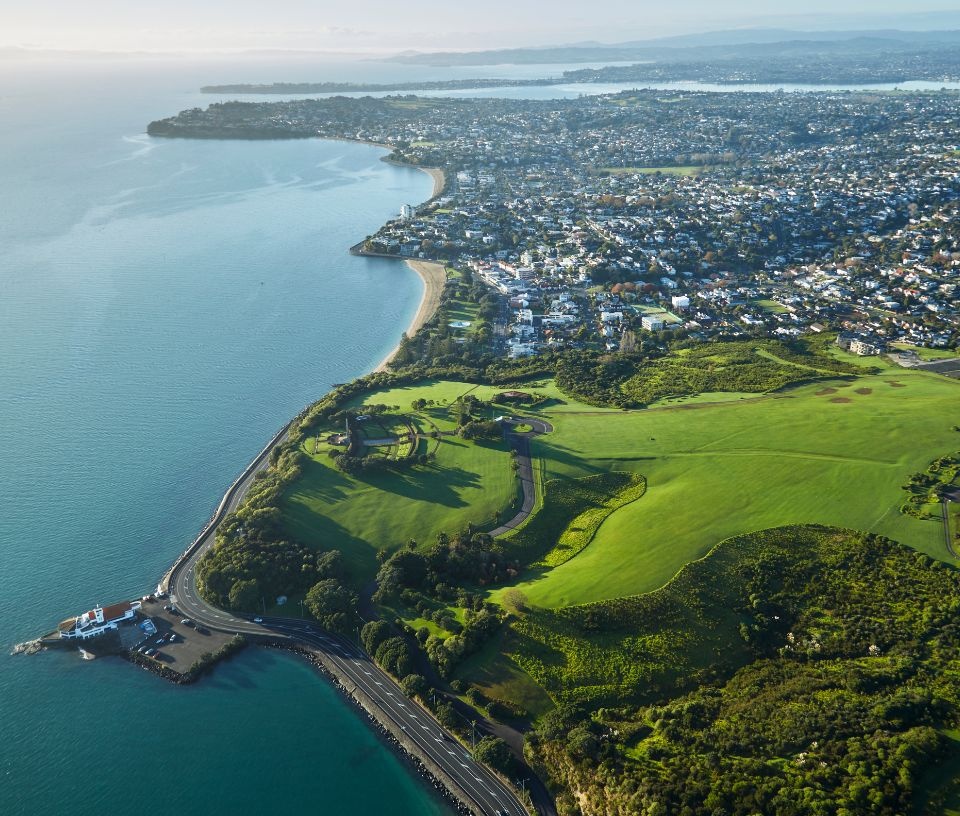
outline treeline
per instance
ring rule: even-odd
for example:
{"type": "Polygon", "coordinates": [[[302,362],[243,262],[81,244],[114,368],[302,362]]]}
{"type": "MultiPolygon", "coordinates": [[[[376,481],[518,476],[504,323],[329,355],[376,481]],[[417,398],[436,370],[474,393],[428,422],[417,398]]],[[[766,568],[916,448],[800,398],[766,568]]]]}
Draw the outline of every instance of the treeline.
{"type": "Polygon", "coordinates": [[[197,568],[197,585],[202,596],[209,602],[222,608],[234,610],[251,610],[261,605],[261,599],[304,591],[318,579],[319,554],[303,545],[283,538],[279,501],[285,488],[300,476],[303,463],[298,441],[291,438],[274,450],[271,467],[257,475],[240,507],[221,522],[217,529],[215,546],[200,559],[197,568]]]}
{"type": "MultiPolygon", "coordinates": [[[[367,653],[371,655],[380,667],[398,679],[401,688],[407,696],[419,699],[424,706],[432,711],[444,728],[466,738],[470,732],[466,726],[469,721],[464,715],[460,714],[444,692],[437,692],[424,675],[416,672],[416,658],[414,648],[408,638],[397,634],[387,622],[378,620],[366,623],[361,630],[361,641],[367,653]]],[[[517,770],[517,762],[506,742],[492,735],[485,735],[474,747],[474,757],[500,773],[510,775],[517,770]]],[[[476,689],[470,688],[466,695],[473,705],[486,704],[492,709],[503,716],[509,716],[512,712],[504,706],[483,698],[476,689]]],[[[465,684],[454,680],[455,691],[466,691],[465,684]]]]}
{"type": "Polygon", "coordinates": [[[492,353],[493,323],[500,310],[501,298],[480,281],[474,280],[468,269],[464,269],[460,278],[447,280],[437,311],[414,337],[404,336],[397,352],[391,363],[392,368],[401,368],[415,364],[434,366],[469,364],[483,369],[496,358],[492,353]],[[476,305],[476,317],[468,332],[463,332],[450,326],[455,317],[454,311],[461,303],[476,305]]]}

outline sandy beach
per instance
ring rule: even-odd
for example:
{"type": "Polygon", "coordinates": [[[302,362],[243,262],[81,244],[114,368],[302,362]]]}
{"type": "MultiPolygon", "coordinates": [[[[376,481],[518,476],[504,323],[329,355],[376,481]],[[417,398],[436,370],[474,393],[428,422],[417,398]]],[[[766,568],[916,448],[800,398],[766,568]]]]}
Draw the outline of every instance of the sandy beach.
{"type": "MultiPolygon", "coordinates": [[[[424,283],[424,293],[417,312],[406,331],[407,336],[413,336],[434,314],[439,306],[441,297],[446,281],[446,268],[444,264],[430,261],[408,260],[407,265],[420,276],[424,283]]],[[[375,372],[384,371],[399,347],[399,343],[374,370],[375,372]]]]}
{"type": "Polygon", "coordinates": [[[431,176],[434,185],[431,198],[435,198],[443,192],[445,185],[445,176],[444,171],[438,168],[419,168],[431,176]]]}

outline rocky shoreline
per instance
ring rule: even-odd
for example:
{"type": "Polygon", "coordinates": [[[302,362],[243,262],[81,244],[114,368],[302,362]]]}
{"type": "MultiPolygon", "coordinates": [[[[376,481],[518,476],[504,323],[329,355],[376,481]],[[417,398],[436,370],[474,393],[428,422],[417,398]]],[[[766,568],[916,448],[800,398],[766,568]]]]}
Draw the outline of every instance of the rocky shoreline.
{"type": "Polygon", "coordinates": [[[354,705],[364,714],[384,741],[419,775],[437,791],[460,814],[475,814],[475,809],[466,802],[457,785],[435,764],[421,754],[402,732],[397,733],[390,725],[378,707],[359,689],[347,683],[324,661],[322,653],[300,646],[284,642],[271,642],[261,645],[289,652],[305,659],[354,705]]]}

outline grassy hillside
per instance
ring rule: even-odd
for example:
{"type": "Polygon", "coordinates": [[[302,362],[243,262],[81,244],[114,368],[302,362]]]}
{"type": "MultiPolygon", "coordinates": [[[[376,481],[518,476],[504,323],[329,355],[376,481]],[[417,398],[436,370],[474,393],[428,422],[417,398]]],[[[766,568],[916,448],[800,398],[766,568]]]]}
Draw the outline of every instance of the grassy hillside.
{"type": "Polygon", "coordinates": [[[633,412],[560,411],[548,405],[541,412],[556,426],[553,434],[536,441],[536,452],[543,460],[548,478],[575,478],[612,471],[631,471],[647,477],[645,498],[616,511],[603,523],[589,547],[574,559],[519,585],[532,604],[553,608],[650,591],[668,581],[683,565],[705,554],[717,541],[745,532],[779,525],[810,522],[878,532],[938,557],[946,557],[940,526],[903,516],[898,510],[905,497],[901,487],[910,474],[925,469],[932,460],[956,449],[960,436],[952,427],[960,422],[960,382],[915,370],[887,369],[877,375],[821,381],[767,396],[659,407],[633,412]]]}
{"type": "MultiPolygon", "coordinates": [[[[440,532],[456,532],[470,523],[489,526],[517,501],[518,485],[505,442],[475,442],[444,435],[436,440],[421,440],[421,448],[437,451],[434,461],[405,469],[375,471],[354,475],[339,471],[323,444],[315,454],[309,439],[302,448],[307,457],[300,476],[281,498],[283,534],[317,549],[340,549],[352,577],[360,584],[373,579],[377,569],[376,555],[379,550],[404,546],[412,539],[425,546],[433,543],[440,532]]],[[[428,433],[432,426],[425,421],[417,423],[428,433]]],[[[452,424],[437,417],[435,421],[446,426],[452,424]]]]}
{"type": "MultiPolygon", "coordinates": [[[[665,586],[650,593],[557,610],[532,609],[514,625],[520,639],[513,658],[559,701],[585,703],[592,706],[661,696],[712,674],[737,668],[768,647],[778,648],[792,642],[786,635],[800,624],[815,639],[802,648],[823,656],[834,653],[834,641],[850,639],[853,626],[859,638],[872,637],[886,651],[895,639],[909,640],[922,626],[920,615],[927,569],[933,562],[921,554],[871,535],[813,526],[779,528],[731,538],[715,547],[708,556],[687,566],[665,586]],[[897,589],[886,594],[878,590],[881,575],[897,574],[897,589]]],[[[944,572],[955,583],[960,580],[954,572],[944,572]]]]}

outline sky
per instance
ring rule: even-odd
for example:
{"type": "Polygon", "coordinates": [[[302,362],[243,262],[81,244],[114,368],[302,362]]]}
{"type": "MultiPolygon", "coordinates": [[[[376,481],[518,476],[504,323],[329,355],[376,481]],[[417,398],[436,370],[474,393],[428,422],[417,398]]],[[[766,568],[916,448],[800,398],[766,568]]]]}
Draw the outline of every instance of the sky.
{"type": "Polygon", "coordinates": [[[439,0],[269,0],[0,0],[0,46],[66,50],[138,51],[228,51],[252,49],[325,50],[360,53],[395,52],[406,50],[463,50],[563,44],[586,41],[614,42],[743,27],[785,27],[797,29],[898,28],[931,29],[940,27],[935,11],[957,11],[957,0],[804,0],[803,13],[785,14],[782,0],[592,0],[481,0],[473,3],[439,0]]]}

